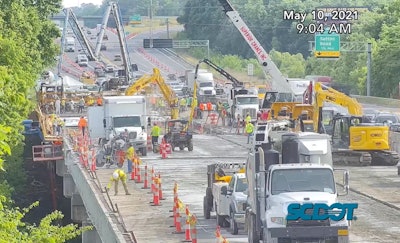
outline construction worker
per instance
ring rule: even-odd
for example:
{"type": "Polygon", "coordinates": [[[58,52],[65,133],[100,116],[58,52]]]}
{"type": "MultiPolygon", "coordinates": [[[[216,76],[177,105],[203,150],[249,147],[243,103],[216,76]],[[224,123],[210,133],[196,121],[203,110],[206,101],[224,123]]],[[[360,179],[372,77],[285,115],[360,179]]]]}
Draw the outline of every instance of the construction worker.
{"type": "Polygon", "coordinates": [[[251,122],[251,118],[252,119],[249,113],[247,113],[245,120],[246,125],[251,122]]]}
{"type": "Polygon", "coordinates": [[[62,136],[62,129],[64,125],[64,122],[62,118],[58,117],[56,121],[57,126],[56,131],[56,135],[58,136],[62,136]]]}
{"type": "Polygon", "coordinates": [[[79,121],[78,124],[79,129],[82,131],[82,135],[85,136],[85,128],[87,127],[87,123],[86,119],[82,116],[79,121]]]}
{"type": "Polygon", "coordinates": [[[126,152],[126,156],[128,163],[128,173],[132,173],[132,164],[136,155],[135,152],[135,150],[132,143],[130,143],[128,148],[126,152]]]}
{"type": "Polygon", "coordinates": [[[158,139],[161,133],[161,128],[155,123],[154,122],[151,132],[152,140],[152,144],[154,148],[155,144],[158,144],[158,139]]]}
{"type": "Polygon", "coordinates": [[[97,106],[102,106],[102,102],[103,102],[101,97],[99,96],[98,95],[96,102],[97,106]]]}
{"type": "Polygon", "coordinates": [[[118,193],[118,183],[121,179],[125,192],[126,195],[131,195],[128,191],[126,182],[127,178],[126,174],[125,173],[122,169],[116,169],[113,173],[109,183],[107,186],[107,191],[109,191],[113,183],[115,183],[115,194],[113,195],[117,195],[118,193]]]}
{"type": "Polygon", "coordinates": [[[253,134],[254,129],[254,125],[250,122],[249,121],[246,125],[245,130],[248,138],[247,140],[247,144],[249,144],[250,138],[253,134]]]}
{"type": "Polygon", "coordinates": [[[61,101],[61,113],[65,113],[66,109],[66,102],[64,97],[61,101]]]}
{"type": "Polygon", "coordinates": [[[180,106],[180,112],[182,112],[186,110],[186,100],[183,96],[183,98],[181,98],[179,102],[180,106]]]}
{"type": "Polygon", "coordinates": [[[60,115],[61,113],[61,102],[59,98],[57,97],[56,101],[55,102],[55,111],[56,115],[60,115]]]}
{"type": "Polygon", "coordinates": [[[85,101],[83,97],[79,100],[78,107],[78,113],[83,113],[83,112],[85,105],[85,101]]]}
{"type": "Polygon", "coordinates": [[[87,104],[89,105],[87,106],[93,106],[95,102],[94,97],[90,96],[89,96],[87,104]]]}

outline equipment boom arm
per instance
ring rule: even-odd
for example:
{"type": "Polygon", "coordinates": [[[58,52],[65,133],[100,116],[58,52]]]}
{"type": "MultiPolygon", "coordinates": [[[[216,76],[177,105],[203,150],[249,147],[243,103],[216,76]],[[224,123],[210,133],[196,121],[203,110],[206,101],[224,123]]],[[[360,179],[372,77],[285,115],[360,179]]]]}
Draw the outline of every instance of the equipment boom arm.
{"type": "MultiPolygon", "coordinates": [[[[198,72],[198,67],[201,63],[205,63],[211,67],[219,73],[225,77],[233,83],[235,87],[241,87],[244,85],[243,82],[242,82],[238,80],[223,69],[219,67],[215,64],[209,60],[207,59],[203,59],[205,60],[200,61],[196,67],[196,69],[198,72]]],[[[198,76],[196,75],[196,77],[198,76]]]]}
{"type": "Polygon", "coordinates": [[[167,102],[169,106],[171,109],[171,119],[178,119],[179,114],[179,110],[177,106],[177,100],[176,96],[174,92],[165,82],[160,73],[159,69],[155,68],[153,68],[153,73],[150,77],[150,75],[144,75],[133,84],[125,90],[125,95],[128,95],[126,96],[134,95],[148,85],[153,81],[155,81],[159,87],[162,93],[164,98],[167,102]]]}
{"type": "Polygon", "coordinates": [[[322,118],[321,117],[321,110],[325,102],[333,103],[334,104],[347,108],[350,114],[356,116],[362,116],[363,112],[362,111],[362,106],[358,102],[358,101],[332,88],[326,86],[318,82],[316,82],[314,86],[315,98],[314,105],[314,109],[313,120],[318,121],[317,132],[320,130],[322,118]]]}
{"type": "Polygon", "coordinates": [[[288,90],[294,97],[294,94],[291,88],[286,79],[282,74],[275,64],[248,27],[239,14],[233,7],[228,0],[219,0],[220,4],[224,7],[224,11],[227,16],[238,30],[256,55],[259,62],[262,66],[264,72],[269,73],[272,79],[271,87],[276,91],[283,93],[288,93],[288,90]]]}

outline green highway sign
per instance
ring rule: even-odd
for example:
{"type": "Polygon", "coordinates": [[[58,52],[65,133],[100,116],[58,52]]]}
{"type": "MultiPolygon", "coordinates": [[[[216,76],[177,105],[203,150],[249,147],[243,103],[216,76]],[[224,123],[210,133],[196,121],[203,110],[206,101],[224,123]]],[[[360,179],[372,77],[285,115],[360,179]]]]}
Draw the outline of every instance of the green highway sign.
{"type": "Polygon", "coordinates": [[[317,34],[319,35],[315,35],[315,51],[318,52],[325,52],[323,51],[330,52],[336,52],[340,51],[340,35],[334,34],[317,34]]]}

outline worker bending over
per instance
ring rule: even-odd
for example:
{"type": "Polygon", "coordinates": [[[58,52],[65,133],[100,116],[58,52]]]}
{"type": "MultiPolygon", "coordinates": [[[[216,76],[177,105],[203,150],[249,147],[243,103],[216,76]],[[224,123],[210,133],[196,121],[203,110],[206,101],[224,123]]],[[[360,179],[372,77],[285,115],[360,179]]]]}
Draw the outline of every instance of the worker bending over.
{"type": "Polygon", "coordinates": [[[117,195],[118,193],[118,182],[121,181],[125,191],[126,195],[131,195],[128,191],[126,182],[127,178],[127,177],[124,171],[120,169],[116,169],[113,173],[109,183],[107,186],[107,191],[109,191],[113,183],[115,183],[115,194],[113,195],[117,195]]]}

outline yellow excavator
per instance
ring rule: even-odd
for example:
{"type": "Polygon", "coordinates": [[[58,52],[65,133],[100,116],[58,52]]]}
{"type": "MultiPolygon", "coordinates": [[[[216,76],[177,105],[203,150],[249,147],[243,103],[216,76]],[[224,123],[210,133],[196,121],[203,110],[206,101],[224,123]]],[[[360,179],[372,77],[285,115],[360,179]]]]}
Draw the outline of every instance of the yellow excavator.
{"type": "Polygon", "coordinates": [[[362,106],[354,99],[332,88],[325,86],[320,83],[314,83],[314,107],[313,118],[315,126],[315,132],[326,133],[332,136],[332,153],[335,164],[343,164],[360,166],[375,165],[388,165],[392,166],[397,164],[400,158],[398,153],[394,151],[390,151],[389,134],[389,129],[387,126],[371,123],[363,117],[362,110],[362,106]],[[322,108],[325,102],[329,102],[347,108],[350,115],[336,114],[327,124],[323,121],[322,112],[322,108]]]}
{"type": "Polygon", "coordinates": [[[313,115],[314,107],[309,104],[303,104],[299,102],[275,102],[271,104],[269,120],[287,120],[290,124],[291,130],[294,132],[305,131],[314,132],[314,126],[313,115]]]}
{"type": "Polygon", "coordinates": [[[126,96],[134,95],[138,93],[142,90],[146,88],[150,83],[155,82],[159,87],[161,91],[171,110],[171,119],[177,119],[179,118],[179,114],[178,99],[176,96],[175,92],[165,83],[165,81],[161,75],[159,69],[155,68],[153,68],[153,74],[151,75],[145,74],[129,87],[126,89],[125,94],[126,96]]]}

